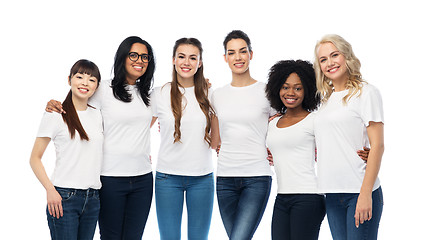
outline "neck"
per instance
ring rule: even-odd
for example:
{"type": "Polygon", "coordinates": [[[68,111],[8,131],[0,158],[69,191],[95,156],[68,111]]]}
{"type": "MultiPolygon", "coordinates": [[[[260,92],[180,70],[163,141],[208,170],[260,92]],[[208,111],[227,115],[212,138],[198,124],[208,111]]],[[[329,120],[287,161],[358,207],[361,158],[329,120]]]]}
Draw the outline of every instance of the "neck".
{"type": "Polygon", "coordinates": [[[190,78],[182,78],[178,76],[177,75],[177,80],[180,85],[185,88],[193,87],[194,85],[194,77],[190,78]]]}
{"type": "Polygon", "coordinates": [[[126,79],[127,84],[130,85],[135,85],[136,84],[136,80],[138,79],[130,79],[128,76],[126,79]]]}
{"type": "Polygon", "coordinates": [[[301,107],[296,107],[298,108],[288,108],[285,113],[284,116],[285,117],[294,117],[292,118],[299,117],[303,117],[309,114],[310,113],[301,107]]]}
{"type": "Polygon", "coordinates": [[[73,96],[72,97],[72,101],[76,110],[79,111],[85,111],[87,109],[88,105],[88,99],[84,100],[86,99],[80,99],[73,96]]]}
{"type": "Polygon", "coordinates": [[[332,83],[334,87],[334,91],[337,92],[342,91],[346,89],[346,85],[348,80],[348,77],[346,77],[346,78],[334,80],[332,80],[332,83]]]}
{"type": "Polygon", "coordinates": [[[248,86],[255,83],[256,82],[258,82],[250,76],[249,70],[247,70],[247,71],[241,74],[236,73],[232,73],[232,80],[231,85],[235,87],[243,87],[248,86]]]}

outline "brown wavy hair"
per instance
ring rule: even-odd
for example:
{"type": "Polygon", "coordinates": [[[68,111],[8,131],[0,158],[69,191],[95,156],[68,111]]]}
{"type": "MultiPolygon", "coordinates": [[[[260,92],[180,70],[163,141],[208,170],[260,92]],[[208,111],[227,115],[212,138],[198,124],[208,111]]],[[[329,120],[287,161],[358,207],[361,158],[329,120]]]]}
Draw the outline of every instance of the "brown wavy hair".
{"type": "MultiPolygon", "coordinates": [[[[210,146],[211,142],[210,130],[211,128],[211,114],[214,114],[214,111],[212,107],[208,98],[208,84],[204,76],[203,72],[204,64],[201,64],[194,76],[194,87],[195,95],[200,107],[206,118],[207,122],[204,133],[204,139],[210,146]]],[[[175,118],[174,131],[174,143],[181,142],[181,133],[180,128],[183,108],[182,103],[182,94],[179,89],[181,85],[177,80],[177,73],[175,68],[173,68],[170,97],[171,97],[171,106],[174,118],[175,118]]],[[[202,54],[203,50],[201,42],[195,38],[181,38],[175,42],[173,50],[173,58],[175,57],[178,46],[185,44],[192,45],[198,48],[200,52],[200,59],[202,62],[202,54]]]]}
{"type": "MultiPolygon", "coordinates": [[[[72,140],[75,136],[75,130],[78,131],[81,140],[85,140],[89,141],[89,138],[82,125],[80,121],[76,110],[72,100],[72,91],[70,90],[66,98],[62,103],[62,107],[66,114],[62,113],[62,117],[67,126],[72,140]]],[[[72,67],[70,71],[69,78],[69,82],[73,76],[78,73],[90,75],[97,78],[98,82],[97,83],[97,88],[98,88],[101,78],[100,72],[97,66],[92,62],[88,60],[82,59],[76,62],[72,67]]]]}

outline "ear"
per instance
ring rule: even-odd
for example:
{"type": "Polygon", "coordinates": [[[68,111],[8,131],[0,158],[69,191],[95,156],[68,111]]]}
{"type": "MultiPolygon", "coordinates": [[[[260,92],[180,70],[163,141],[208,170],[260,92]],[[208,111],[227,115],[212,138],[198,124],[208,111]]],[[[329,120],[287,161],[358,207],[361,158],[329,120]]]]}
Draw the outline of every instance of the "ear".
{"type": "Polygon", "coordinates": [[[172,57],[172,64],[175,65],[175,58],[177,57],[172,57]]]}
{"type": "Polygon", "coordinates": [[[71,78],[72,77],[68,76],[68,83],[70,87],[71,85],[71,78]]]}
{"type": "Polygon", "coordinates": [[[254,59],[253,58],[253,51],[251,49],[250,54],[250,60],[254,59]]]}
{"type": "Polygon", "coordinates": [[[226,54],[223,54],[224,60],[226,63],[228,62],[226,54]]]}
{"type": "Polygon", "coordinates": [[[202,62],[203,64],[202,60],[200,60],[198,68],[201,68],[202,66],[202,62]]]}

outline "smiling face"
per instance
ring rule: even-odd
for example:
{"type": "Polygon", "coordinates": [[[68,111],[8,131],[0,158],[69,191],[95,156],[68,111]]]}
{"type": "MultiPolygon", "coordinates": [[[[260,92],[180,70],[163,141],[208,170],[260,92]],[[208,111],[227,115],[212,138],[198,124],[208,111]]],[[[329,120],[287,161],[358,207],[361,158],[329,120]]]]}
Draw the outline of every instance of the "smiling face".
{"type": "MultiPolygon", "coordinates": [[[[137,61],[133,61],[129,59],[129,56],[126,57],[125,63],[126,77],[128,84],[132,85],[135,84],[136,80],[142,76],[146,71],[148,66],[148,62],[146,63],[141,60],[140,56],[137,61]]],[[[138,43],[134,43],[131,48],[129,52],[134,52],[138,53],[138,55],[144,54],[148,54],[148,52],[147,48],[144,44],[138,43]]]]}
{"type": "Polygon", "coordinates": [[[182,44],[177,47],[175,54],[173,58],[173,64],[177,73],[178,81],[185,80],[194,80],[194,76],[200,66],[201,68],[202,63],[200,54],[200,50],[195,46],[190,44],[182,44]]]}
{"type": "Polygon", "coordinates": [[[80,99],[80,100],[84,101],[88,101],[88,97],[89,99],[94,93],[98,86],[98,82],[97,78],[87,74],[77,73],[76,72],[69,80],[69,85],[71,86],[72,96],[74,98],[80,99]]]}
{"type": "Polygon", "coordinates": [[[285,82],[282,86],[279,93],[281,101],[285,105],[287,109],[302,109],[302,103],[304,99],[304,90],[300,77],[295,73],[291,73],[288,77],[285,82]]]}
{"type": "Polygon", "coordinates": [[[249,69],[249,65],[251,58],[252,60],[253,52],[249,50],[247,43],[242,39],[232,39],[227,43],[226,47],[225,60],[228,64],[232,72],[237,74],[241,74],[247,72],[249,69]]]}
{"type": "Polygon", "coordinates": [[[318,58],[321,70],[325,76],[334,82],[342,83],[347,81],[348,77],[348,70],[346,64],[346,60],[343,54],[336,48],[334,44],[328,42],[320,45],[318,52],[318,58]]]}

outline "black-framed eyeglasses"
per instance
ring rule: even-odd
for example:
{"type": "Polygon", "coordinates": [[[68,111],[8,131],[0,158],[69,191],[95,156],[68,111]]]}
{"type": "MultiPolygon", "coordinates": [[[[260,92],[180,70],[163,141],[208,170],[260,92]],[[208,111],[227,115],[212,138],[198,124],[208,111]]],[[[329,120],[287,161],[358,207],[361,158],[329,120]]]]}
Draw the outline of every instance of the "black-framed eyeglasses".
{"type": "Polygon", "coordinates": [[[140,57],[142,62],[147,63],[150,61],[151,61],[152,57],[151,55],[145,54],[139,54],[135,52],[129,52],[128,55],[130,60],[134,62],[136,62],[140,57]]]}

